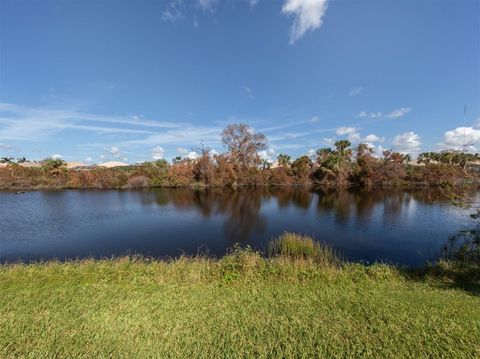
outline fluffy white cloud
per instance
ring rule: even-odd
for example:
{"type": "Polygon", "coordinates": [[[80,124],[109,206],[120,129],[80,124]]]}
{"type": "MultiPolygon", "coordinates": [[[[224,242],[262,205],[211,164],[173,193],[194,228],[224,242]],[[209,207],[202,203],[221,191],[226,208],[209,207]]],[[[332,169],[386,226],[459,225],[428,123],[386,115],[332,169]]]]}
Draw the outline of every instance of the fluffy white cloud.
{"type": "Polygon", "coordinates": [[[361,110],[356,116],[356,117],[363,118],[377,118],[382,116],[382,112],[368,112],[361,110]]]}
{"type": "Polygon", "coordinates": [[[385,116],[388,118],[394,119],[402,117],[408,113],[411,112],[412,109],[409,107],[403,107],[392,111],[385,116]]]}
{"type": "Polygon", "coordinates": [[[323,17],[327,10],[328,4],[328,0],[286,0],[282,8],[282,13],[288,15],[294,15],[294,20],[291,27],[290,38],[290,44],[292,44],[300,38],[308,31],[312,31],[319,28],[323,22],[323,17]]]}
{"type": "Polygon", "coordinates": [[[375,157],[379,158],[383,156],[383,152],[387,149],[380,145],[375,145],[374,143],[366,142],[365,144],[370,148],[371,148],[375,157]]]}
{"type": "Polygon", "coordinates": [[[349,135],[353,134],[357,132],[357,129],[353,127],[341,127],[337,129],[336,132],[337,135],[349,135]]]}
{"type": "Polygon", "coordinates": [[[200,157],[199,153],[198,153],[195,151],[192,151],[188,152],[188,153],[186,157],[191,160],[194,160],[200,157]]]}
{"type": "Polygon", "coordinates": [[[90,157],[88,157],[85,159],[85,163],[86,161],[88,163],[93,161],[94,160],[90,157]]]}
{"type": "Polygon", "coordinates": [[[106,150],[113,155],[113,156],[118,158],[119,157],[121,156],[121,152],[119,148],[116,146],[112,146],[106,150]]]}
{"type": "Polygon", "coordinates": [[[255,7],[258,3],[259,0],[248,0],[248,2],[251,7],[255,7]]]}
{"type": "MultiPolygon", "coordinates": [[[[352,144],[369,142],[373,143],[374,142],[383,142],[385,139],[374,134],[370,134],[365,137],[361,136],[358,129],[354,127],[341,127],[336,130],[336,134],[340,136],[347,136],[347,138],[352,144]]],[[[335,142],[335,138],[331,139],[324,139],[324,142],[331,143],[335,142]]]]}
{"type": "Polygon", "coordinates": [[[62,155],[58,154],[52,154],[54,155],[50,156],[51,158],[56,160],[58,159],[62,159],[63,157],[62,155]]]}
{"type": "Polygon", "coordinates": [[[374,134],[370,134],[363,138],[362,142],[372,143],[375,142],[383,142],[385,139],[374,134]]]}
{"type": "Polygon", "coordinates": [[[265,161],[272,163],[274,162],[275,150],[271,149],[259,151],[259,156],[265,161]]]}
{"type": "Polygon", "coordinates": [[[421,143],[420,138],[416,133],[412,132],[408,132],[403,134],[395,136],[393,143],[395,150],[401,153],[414,155],[420,152],[421,143]]]}
{"type": "Polygon", "coordinates": [[[354,89],[349,92],[349,95],[352,96],[356,96],[360,94],[363,90],[363,87],[358,87],[354,89]]]}
{"type": "Polygon", "coordinates": [[[359,134],[357,129],[353,127],[341,127],[336,130],[336,134],[340,136],[347,136],[348,140],[352,143],[360,142],[361,138],[360,134],[359,134]]]}
{"type": "Polygon", "coordinates": [[[163,158],[165,153],[165,150],[161,147],[159,146],[155,146],[151,151],[151,155],[154,160],[159,160],[163,158]]]}
{"type": "Polygon", "coordinates": [[[452,130],[448,131],[444,133],[444,140],[442,144],[440,144],[443,149],[457,149],[461,147],[467,147],[471,150],[476,151],[475,145],[478,145],[480,142],[480,130],[472,127],[459,127],[452,130]]]}

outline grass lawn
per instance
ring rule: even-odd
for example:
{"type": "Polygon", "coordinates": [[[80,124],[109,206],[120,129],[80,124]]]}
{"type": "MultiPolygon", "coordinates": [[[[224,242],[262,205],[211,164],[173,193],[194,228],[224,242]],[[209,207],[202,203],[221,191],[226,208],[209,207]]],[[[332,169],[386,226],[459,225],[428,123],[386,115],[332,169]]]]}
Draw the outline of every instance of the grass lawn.
{"type": "Polygon", "coordinates": [[[320,265],[311,261],[280,258],[267,259],[248,251],[239,251],[222,259],[186,258],[170,261],[155,261],[124,259],[0,266],[0,358],[24,357],[35,358],[52,357],[73,358],[116,357],[139,358],[156,357],[160,358],[281,357],[344,357],[480,358],[480,298],[477,285],[470,290],[460,288],[449,280],[434,278],[410,279],[392,266],[378,265],[369,267],[354,264],[320,265]]]}

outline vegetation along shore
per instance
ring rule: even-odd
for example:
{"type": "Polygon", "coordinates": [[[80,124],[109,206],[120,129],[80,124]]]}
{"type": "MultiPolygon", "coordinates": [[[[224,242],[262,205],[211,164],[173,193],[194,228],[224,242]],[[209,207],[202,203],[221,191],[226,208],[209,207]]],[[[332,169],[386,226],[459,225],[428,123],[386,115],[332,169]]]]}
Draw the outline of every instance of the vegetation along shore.
{"type": "Polygon", "coordinates": [[[450,151],[421,153],[416,160],[407,155],[389,150],[379,154],[374,152],[367,142],[353,148],[350,142],[346,140],[336,141],[332,147],[319,149],[315,154],[302,156],[294,160],[286,154],[279,154],[274,162],[265,159],[265,151],[268,147],[267,139],[263,134],[253,132],[246,124],[234,124],[226,127],[221,138],[226,151],[218,154],[203,146],[195,151],[195,158],[186,158],[176,157],[170,163],[164,159],[130,165],[114,162],[89,166],[79,163],[67,163],[60,159],[49,158],[39,162],[30,162],[23,158],[17,160],[7,157],[0,158],[0,189],[24,190],[29,189],[90,188],[133,188],[198,186],[202,187],[271,186],[293,185],[330,187],[367,186],[425,186],[462,185],[477,182],[475,178],[480,169],[480,155],[457,151],[450,151]]]}
{"type": "Polygon", "coordinates": [[[5,264],[0,266],[0,357],[10,358],[67,357],[176,357],[393,357],[445,357],[474,358],[480,356],[480,274],[478,257],[472,257],[467,261],[452,257],[421,268],[411,269],[382,264],[367,265],[342,262],[331,250],[307,237],[286,233],[271,242],[266,256],[248,249],[236,248],[223,258],[185,257],[169,260],[156,260],[132,257],[128,258],[23,264],[5,264]]]}

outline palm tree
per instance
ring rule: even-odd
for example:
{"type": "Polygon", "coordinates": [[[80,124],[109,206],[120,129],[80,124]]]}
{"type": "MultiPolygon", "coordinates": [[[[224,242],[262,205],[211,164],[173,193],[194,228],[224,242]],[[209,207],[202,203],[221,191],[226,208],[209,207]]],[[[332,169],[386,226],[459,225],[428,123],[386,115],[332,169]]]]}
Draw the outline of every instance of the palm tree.
{"type": "Polygon", "coordinates": [[[278,164],[284,167],[289,167],[291,163],[291,158],[289,155],[285,154],[279,154],[277,157],[278,164]]]}
{"type": "Polygon", "coordinates": [[[350,155],[351,153],[351,149],[347,149],[351,146],[351,142],[347,140],[338,140],[340,141],[336,141],[334,145],[336,149],[336,150],[341,156],[350,155]]]}
{"type": "Polygon", "coordinates": [[[322,182],[336,183],[340,185],[346,185],[350,176],[352,171],[351,167],[352,155],[352,150],[350,149],[351,143],[347,140],[340,140],[334,143],[335,150],[328,148],[322,148],[317,151],[317,162],[319,167],[315,174],[316,178],[322,182]]]}
{"type": "Polygon", "coordinates": [[[0,163],[12,163],[14,159],[15,158],[7,157],[3,157],[0,159],[0,163]]]}

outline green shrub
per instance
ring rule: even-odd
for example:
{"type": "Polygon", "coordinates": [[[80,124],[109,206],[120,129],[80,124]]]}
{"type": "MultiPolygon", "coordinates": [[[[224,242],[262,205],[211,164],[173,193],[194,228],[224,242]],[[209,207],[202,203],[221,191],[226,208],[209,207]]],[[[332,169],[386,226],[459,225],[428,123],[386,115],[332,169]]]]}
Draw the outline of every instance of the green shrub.
{"type": "Polygon", "coordinates": [[[330,247],[324,245],[308,236],[285,232],[279,237],[269,242],[268,252],[270,256],[282,256],[294,259],[303,259],[312,260],[318,263],[326,265],[336,265],[339,261],[336,255],[330,247]]]}
{"type": "Polygon", "coordinates": [[[49,175],[54,176],[62,175],[66,173],[67,171],[66,163],[64,160],[60,159],[48,158],[41,162],[43,172],[49,175]]]}

